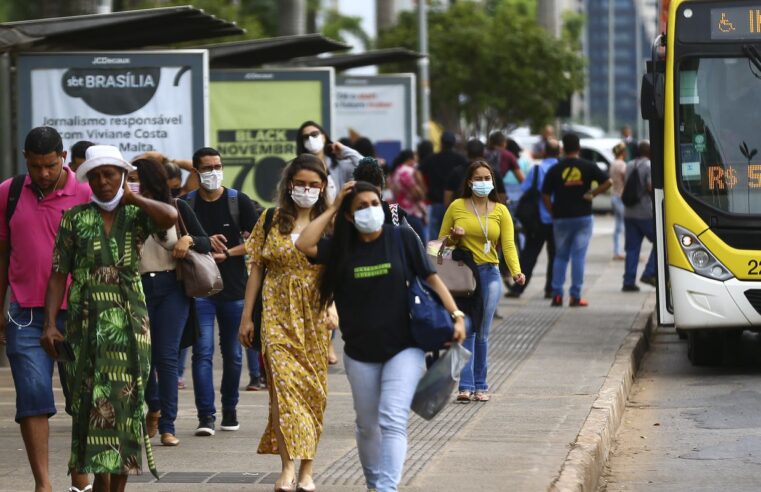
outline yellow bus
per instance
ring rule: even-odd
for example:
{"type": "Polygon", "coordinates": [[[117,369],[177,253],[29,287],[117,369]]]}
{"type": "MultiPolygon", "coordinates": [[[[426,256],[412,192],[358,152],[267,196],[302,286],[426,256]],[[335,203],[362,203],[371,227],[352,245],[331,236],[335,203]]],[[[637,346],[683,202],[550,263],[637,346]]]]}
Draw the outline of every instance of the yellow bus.
{"type": "Polygon", "coordinates": [[[761,330],[761,1],[723,1],[671,0],[666,31],[654,41],[651,61],[642,84],[641,105],[643,117],[649,121],[652,150],[652,168],[658,256],[658,321],[664,325],[673,325],[688,341],[688,355],[694,365],[715,364],[736,348],[743,330],[761,330]]]}

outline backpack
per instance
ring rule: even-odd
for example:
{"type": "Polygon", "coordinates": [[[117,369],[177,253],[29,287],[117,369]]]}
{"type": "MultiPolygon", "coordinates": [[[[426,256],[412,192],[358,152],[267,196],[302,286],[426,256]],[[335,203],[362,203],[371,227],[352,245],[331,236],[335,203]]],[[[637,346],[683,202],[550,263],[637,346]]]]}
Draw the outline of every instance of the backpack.
{"type": "Polygon", "coordinates": [[[520,222],[524,230],[529,233],[537,229],[541,221],[539,207],[541,196],[538,186],[538,181],[540,169],[539,165],[535,165],[531,188],[521,196],[517,206],[515,215],[520,222]]]}
{"type": "Polygon", "coordinates": [[[501,153],[499,149],[486,150],[485,156],[487,161],[491,166],[494,171],[502,178],[505,174],[501,168],[501,153]]]}
{"type": "MultiPolygon", "coordinates": [[[[227,195],[228,207],[234,224],[240,232],[240,227],[239,223],[240,219],[240,209],[239,204],[238,191],[231,188],[227,188],[227,195]]],[[[195,212],[195,205],[197,197],[197,191],[188,192],[186,199],[195,212]]]]}
{"type": "Polygon", "coordinates": [[[10,221],[18,204],[18,201],[20,197],[26,177],[26,174],[17,175],[12,178],[8,197],[6,205],[5,217],[6,225],[8,231],[7,240],[10,249],[10,221]]]}
{"type": "Polygon", "coordinates": [[[621,199],[624,205],[629,207],[637,205],[640,201],[642,196],[642,187],[638,169],[637,169],[639,161],[635,160],[633,169],[625,181],[624,187],[622,192],[621,199]]]}

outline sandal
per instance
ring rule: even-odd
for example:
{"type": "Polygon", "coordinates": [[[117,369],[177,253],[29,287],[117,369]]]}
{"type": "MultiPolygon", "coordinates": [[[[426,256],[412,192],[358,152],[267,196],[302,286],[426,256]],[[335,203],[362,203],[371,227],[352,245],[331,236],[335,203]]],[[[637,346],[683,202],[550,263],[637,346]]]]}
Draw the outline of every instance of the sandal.
{"type": "Polygon", "coordinates": [[[88,485],[81,489],[78,488],[74,486],[70,486],[68,490],[68,492],[88,492],[92,491],[92,484],[88,484],[88,485]]]}
{"type": "Polygon", "coordinates": [[[473,396],[473,401],[482,402],[486,402],[490,401],[490,395],[485,391],[476,391],[474,395],[473,396]]]}
{"type": "Polygon", "coordinates": [[[456,402],[459,403],[469,403],[472,401],[473,397],[473,393],[469,391],[460,391],[457,396],[456,398],[456,402]]]}

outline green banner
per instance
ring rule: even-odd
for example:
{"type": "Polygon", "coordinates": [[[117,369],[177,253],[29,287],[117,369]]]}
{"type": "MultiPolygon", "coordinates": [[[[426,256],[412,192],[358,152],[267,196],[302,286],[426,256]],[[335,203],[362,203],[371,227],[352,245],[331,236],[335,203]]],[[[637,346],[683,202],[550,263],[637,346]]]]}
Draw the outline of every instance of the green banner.
{"type": "Polygon", "coordinates": [[[215,70],[211,71],[210,96],[210,128],[212,146],[221,152],[225,169],[224,185],[242,191],[265,206],[271,205],[277,193],[277,186],[286,163],[296,157],[297,130],[304,121],[312,120],[320,124],[330,133],[333,84],[333,69],[304,69],[300,70],[215,70]]]}

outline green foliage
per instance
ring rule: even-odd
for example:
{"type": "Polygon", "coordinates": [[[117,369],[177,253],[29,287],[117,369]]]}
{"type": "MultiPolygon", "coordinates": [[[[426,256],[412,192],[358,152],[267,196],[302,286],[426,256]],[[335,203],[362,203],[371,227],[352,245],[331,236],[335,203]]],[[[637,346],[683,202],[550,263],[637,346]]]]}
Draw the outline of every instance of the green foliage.
{"type": "Polygon", "coordinates": [[[372,41],[369,36],[362,28],[362,19],[359,17],[346,16],[342,15],[337,11],[332,9],[326,12],[322,34],[330,38],[338,40],[347,43],[344,33],[352,34],[362,42],[364,49],[368,49],[372,48],[372,41]]]}
{"type": "MultiPolygon", "coordinates": [[[[553,118],[558,104],[583,86],[583,59],[579,53],[583,16],[567,16],[561,40],[555,39],[536,23],[536,4],[527,0],[492,0],[483,4],[470,1],[459,1],[447,9],[432,9],[429,13],[429,41],[431,104],[433,118],[451,124],[462,118],[471,126],[481,131],[525,122],[537,127],[553,118]]],[[[397,26],[380,34],[379,47],[401,46],[417,50],[417,15],[413,11],[401,15],[397,26]]],[[[415,64],[408,63],[384,67],[388,71],[415,71],[415,64]]]]}
{"type": "Polygon", "coordinates": [[[233,21],[240,27],[246,30],[245,34],[238,36],[230,36],[186,43],[178,44],[178,46],[205,44],[268,37],[277,35],[277,13],[276,0],[249,0],[245,1],[223,0],[140,0],[136,2],[125,2],[119,10],[125,10],[191,5],[219,18],[228,21],[233,21]]]}

